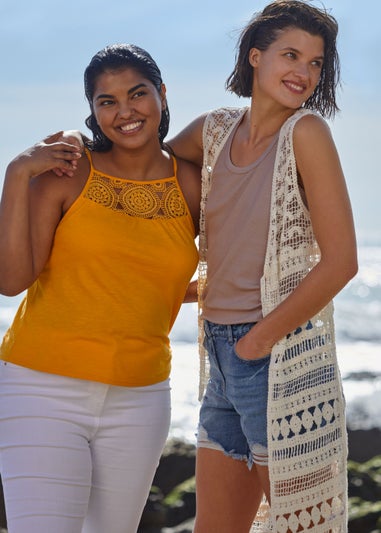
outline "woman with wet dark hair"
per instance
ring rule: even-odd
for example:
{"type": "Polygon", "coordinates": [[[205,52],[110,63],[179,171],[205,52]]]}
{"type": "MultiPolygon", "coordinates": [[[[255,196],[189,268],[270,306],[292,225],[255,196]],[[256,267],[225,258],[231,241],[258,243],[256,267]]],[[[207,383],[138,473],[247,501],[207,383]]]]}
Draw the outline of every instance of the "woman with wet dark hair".
{"type": "Polygon", "coordinates": [[[333,117],[339,109],[336,102],[336,90],[340,76],[340,63],[336,45],[336,40],[338,32],[338,25],[336,19],[323,10],[319,10],[305,2],[285,1],[272,2],[262,10],[261,15],[252,19],[241,34],[238,46],[235,68],[228,78],[226,84],[226,89],[240,97],[252,97],[253,69],[248,68],[248,59],[250,51],[254,47],[264,52],[274,41],[285,28],[294,27],[311,34],[322,38],[324,43],[324,62],[322,63],[320,77],[317,85],[312,93],[303,104],[303,108],[316,110],[324,117],[333,117]]]}
{"type": "Polygon", "coordinates": [[[281,0],[270,3],[249,22],[240,36],[235,68],[227,81],[227,88],[237,95],[251,98],[246,107],[217,109],[196,119],[169,143],[176,154],[203,167],[203,187],[200,226],[200,263],[198,281],[200,332],[205,335],[201,351],[201,406],[197,445],[196,482],[197,510],[194,533],[302,532],[343,533],[347,530],[346,457],[347,449],[344,402],[336,356],[332,299],[357,272],[356,244],[351,208],[339,157],[324,117],[332,117],[337,110],[335,94],[340,75],[336,43],[337,21],[326,11],[301,0],[281,0]]]}
{"type": "MultiPolygon", "coordinates": [[[[100,129],[94,115],[92,103],[97,78],[106,70],[116,70],[125,68],[126,64],[135,69],[144,77],[151,81],[159,93],[161,92],[163,83],[160,71],[156,63],[148,52],[141,48],[133,44],[121,45],[116,44],[107,47],[99,52],[93,57],[84,74],[84,82],[85,94],[90,106],[91,114],[85,121],[86,125],[91,131],[93,135],[93,141],[87,141],[88,148],[98,151],[107,151],[111,146],[111,142],[100,129]]],[[[158,134],[161,145],[168,132],[170,117],[167,103],[162,111],[158,134]]]]}
{"type": "Polygon", "coordinates": [[[200,196],[200,173],[198,167],[171,156],[162,147],[170,122],[165,88],[157,65],[146,51],[133,45],[120,44],[107,47],[96,54],[85,71],[85,90],[92,112],[86,122],[93,134],[82,157],[76,144],[62,141],[59,133],[21,153],[7,167],[0,210],[0,293],[13,296],[27,289],[27,293],[0,348],[0,459],[9,533],[135,533],[168,432],[170,419],[170,390],[169,377],[171,361],[169,334],[199,259],[194,240],[198,232],[200,196]],[[58,167],[67,174],[58,176],[51,169],[58,167]]]}

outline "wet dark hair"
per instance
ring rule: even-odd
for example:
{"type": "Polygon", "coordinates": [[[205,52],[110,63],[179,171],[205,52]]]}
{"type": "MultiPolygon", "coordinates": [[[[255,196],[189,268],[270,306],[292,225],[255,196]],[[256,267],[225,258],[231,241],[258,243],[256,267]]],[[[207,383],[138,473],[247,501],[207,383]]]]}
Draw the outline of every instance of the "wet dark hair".
{"type": "Polygon", "coordinates": [[[324,9],[317,8],[302,0],[276,0],[265,7],[262,12],[256,14],[243,30],[238,41],[235,68],[226,81],[226,89],[239,96],[251,97],[254,71],[249,62],[249,53],[252,48],[256,48],[262,51],[266,50],[279,36],[283,30],[291,28],[300,29],[314,35],[322,37],[324,44],[324,59],[319,82],[313,93],[305,103],[304,107],[318,111],[325,117],[332,117],[339,109],[336,102],[336,89],[340,80],[340,66],[336,43],[338,28],[337,20],[324,9]]]}
{"type": "MultiPolygon", "coordinates": [[[[153,84],[159,93],[161,93],[162,78],[161,73],[156,63],[148,52],[138,46],[131,44],[115,44],[106,47],[94,55],[86,69],[84,75],[84,83],[85,95],[90,105],[91,113],[85,121],[86,126],[90,129],[93,135],[93,141],[87,141],[86,144],[91,150],[102,152],[110,150],[112,143],[104,134],[97,123],[94,113],[92,104],[96,82],[99,76],[105,72],[123,70],[127,68],[132,68],[138,72],[153,84]]],[[[170,116],[167,102],[165,108],[162,112],[161,120],[158,131],[159,142],[162,145],[164,139],[168,132],[170,116]]]]}

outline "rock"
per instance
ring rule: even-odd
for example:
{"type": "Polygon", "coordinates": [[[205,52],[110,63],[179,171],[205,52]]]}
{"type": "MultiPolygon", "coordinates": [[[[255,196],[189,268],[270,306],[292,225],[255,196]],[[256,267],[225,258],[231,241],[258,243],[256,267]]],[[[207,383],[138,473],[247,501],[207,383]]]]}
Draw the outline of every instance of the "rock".
{"type": "Polygon", "coordinates": [[[349,524],[348,529],[349,533],[363,533],[368,532],[377,533],[381,533],[381,455],[365,463],[357,463],[353,461],[348,461],[348,484],[349,506],[349,524]]]}
{"type": "Polygon", "coordinates": [[[363,501],[359,498],[351,499],[350,506],[348,533],[362,533],[369,532],[376,533],[381,531],[381,502],[372,503],[363,501]]]}
{"type": "Polygon", "coordinates": [[[166,497],[163,502],[167,508],[167,526],[171,526],[179,524],[190,518],[195,517],[196,507],[196,502],[195,477],[192,477],[174,488],[166,497]]]}
{"type": "Polygon", "coordinates": [[[164,528],[161,533],[191,533],[193,532],[194,524],[194,518],[192,518],[180,524],[173,528],[164,528]]]}
{"type": "Polygon", "coordinates": [[[163,504],[164,496],[162,492],[158,487],[152,486],[151,490],[140,521],[138,532],[151,533],[160,533],[162,527],[167,526],[167,514],[168,508],[163,504]]]}
{"type": "Polygon", "coordinates": [[[348,429],[348,453],[349,459],[358,462],[364,462],[369,460],[376,456],[381,455],[381,429],[377,428],[372,428],[370,429],[362,429],[354,430],[348,429]]]}
{"type": "Polygon", "coordinates": [[[381,502],[381,455],[365,463],[358,463],[351,461],[348,462],[348,493],[350,497],[357,498],[371,502],[381,502]]]}
{"type": "Polygon", "coordinates": [[[154,486],[160,487],[161,491],[166,495],[175,487],[184,481],[194,476],[195,472],[195,462],[196,450],[194,445],[182,441],[178,439],[172,439],[167,442],[160,460],[153,482],[154,486]]]}
{"type": "Polygon", "coordinates": [[[138,533],[162,533],[160,527],[176,526],[195,515],[195,482],[194,478],[195,470],[195,446],[184,442],[178,439],[172,439],[167,442],[158,466],[148,500],[144,509],[140,523],[138,533]]]}

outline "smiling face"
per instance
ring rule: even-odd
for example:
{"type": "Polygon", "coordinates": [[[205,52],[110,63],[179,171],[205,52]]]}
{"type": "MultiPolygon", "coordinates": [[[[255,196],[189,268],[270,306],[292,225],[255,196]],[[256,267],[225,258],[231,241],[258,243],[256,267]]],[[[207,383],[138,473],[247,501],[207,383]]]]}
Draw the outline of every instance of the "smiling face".
{"type": "Polygon", "coordinates": [[[92,106],[96,121],[106,137],[116,146],[123,146],[124,148],[135,149],[151,144],[156,147],[159,145],[158,133],[162,112],[165,106],[165,86],[162,85],[160,94],[154,84],[133,68],[124,68],[116,70],[108,70],[99,75],[95,83],[92,106]]]}
{"type": "Polygon", "coordinates": [[[324,41],[321,37],[296,28],[287,28],[279,32],[279,37],[264,51],[254,48],[250,49],[249,60],[251,65],[254,69],[253,88],[253,95],[255,102],[264,97],[279,105],[293,110],[297,109],[311,96],[319,82],[324,58],[324,41]]]}

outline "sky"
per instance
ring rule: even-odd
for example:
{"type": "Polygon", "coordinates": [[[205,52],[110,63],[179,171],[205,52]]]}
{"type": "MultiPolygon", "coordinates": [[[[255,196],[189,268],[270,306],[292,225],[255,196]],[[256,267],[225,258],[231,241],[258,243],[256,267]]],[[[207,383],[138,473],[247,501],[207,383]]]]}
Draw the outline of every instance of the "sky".
{"type": "MultiPolygon", "coordinates": [[[[178,131],[199,114],[216,107],[248,105],[248,99],[239,99],[225,91],[224,83],[233,68],[237,41],[240,31],[255,12],[262,9],[268,2],[260,0],[159,0],[84,0],[60,2],[49,0],[0,0],[0,43],[1,57],[0,80],[0,181],[9,161],[23,150],[49,134],[62,129],[78,129],[89,134],[84,124],[89,109],[83,93],[83,73],[92,56],[106,45],[123,42],[136,44],[146,49],[158,63],[166,86],[171,118],[169,137],[178,131]]],[[[381,172],[376,160],[381,151],[380,136],[381,102],[379,96],[381,77],[381,0],[312,0],[313,5],[324,6],[337,18],[339,25],[338,47],[341,60],[342,85],[337,97],[341,113],[330,124],[340,156],[352,202],[359,243],[368,244],[377,240],[381,245],[381,172]]]]}

